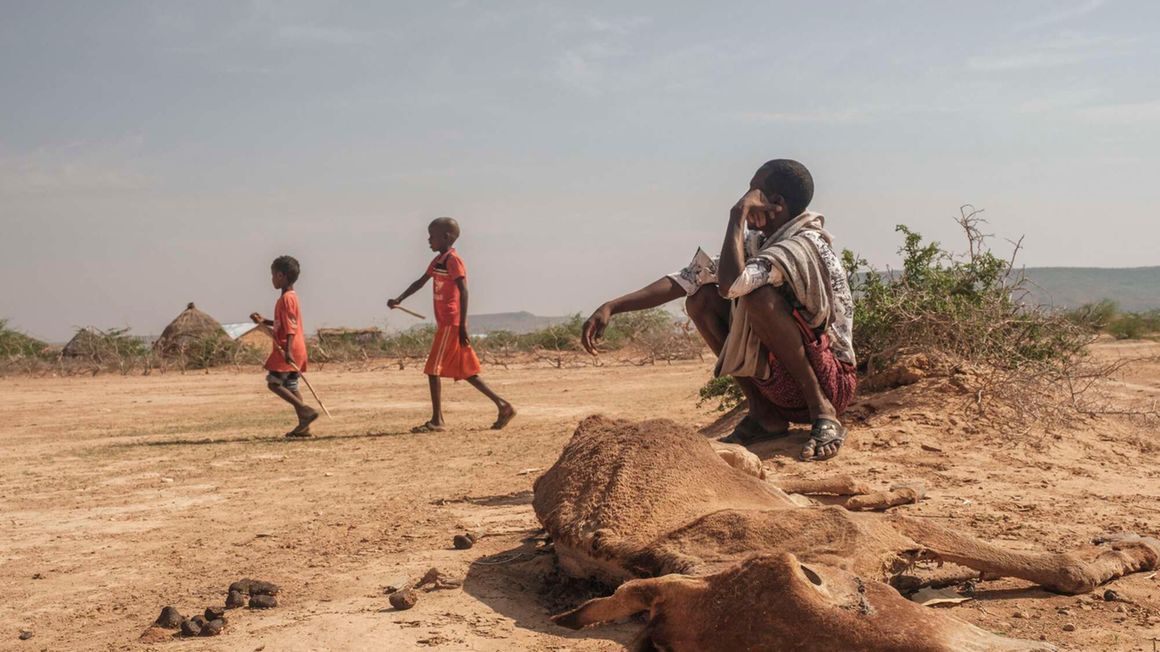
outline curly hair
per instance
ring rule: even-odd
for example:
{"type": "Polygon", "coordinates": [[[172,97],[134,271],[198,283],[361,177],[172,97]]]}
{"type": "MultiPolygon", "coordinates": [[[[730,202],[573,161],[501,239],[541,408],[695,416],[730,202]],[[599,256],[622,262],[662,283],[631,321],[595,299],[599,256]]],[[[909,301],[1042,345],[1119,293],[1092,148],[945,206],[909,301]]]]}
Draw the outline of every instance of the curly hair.
{"type": "Polygon", "coordinates": [[[813,197],[814,187],[812,176],[807,168],[799,162],[788,159],[775,159],[767,162],[759,168],[758,173],[765,175],[761,183],[761,189],[767,196],[782,195],[792,216],[796,216],[805,211],[813,197]]]}

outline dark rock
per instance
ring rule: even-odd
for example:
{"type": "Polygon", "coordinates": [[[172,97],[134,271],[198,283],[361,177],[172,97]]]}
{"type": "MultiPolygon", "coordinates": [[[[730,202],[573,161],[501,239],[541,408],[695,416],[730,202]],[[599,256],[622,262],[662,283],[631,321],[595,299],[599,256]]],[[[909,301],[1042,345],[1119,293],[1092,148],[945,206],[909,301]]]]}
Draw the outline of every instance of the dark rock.
{"type": "Polygon", "coordinates": [[[453,545],[455,549],[464,550],[472,548],[474,544],[474,540],[469,535],[459,534],[453,537],[453,545]]]}
{"type": "Polygon", "coordinates": [[[200,634],[201,626],[195,619],[185,619],[181,625],[181,633],[185,636],[197,636],[200,634]]]}
{"type": "Polygon", "coordinates": [[[185,618],[174,606],[167,606],[162,609],[160,614],[154,623],[156,626],[168,629],[179,629],[182,622],[185,618]]]}
{"type": "Polygon", "coordinates": [[[404,589],[391,594],[389,597],[390,604],[397,610],[406,610],[411,608],[418,602],[418,594],[414,591],[410,589],[404,589]]]}
{"type": "Polygon", "coordinates": [[[220,634],[225,625],[224,620],[220,619],[209,620],[201,629],[199,634],[202,636],[216,636],[220,634]]]}
{"type": "Polygon", "coordinates": [[[212,606],[205,609],[204,616],[207,621],[218,620],[225,620],[225,608],[221,607],[214,607],[212,606]]]}
{"type": "Polygon", "coordinates": [[[22,630],[19,635],[19,640],[30,640],[33,636],[33,632],[25,630],[22,630]]]}
{"type": "Polygon", "coordinates": [[[242,591],[231,590],[228,595],[225,605],[226,609],[231,609],[243,607],[246,605],[246,596],[242,591]]]}
{"type": "Polygon", "coordinates": [[[1118,593],[1111,589],[1107,589],[1103,595],[1103,600],[1110,602],[1118,601],[1121,599],[1118,593]]]}
{"type": "Polygon", "coordinates": [[[260,594],[251,596],[249,603],[249,607],[252,609],[263,609],[277,607],[277,601],[274,595],[270,595],[260,594]]]}

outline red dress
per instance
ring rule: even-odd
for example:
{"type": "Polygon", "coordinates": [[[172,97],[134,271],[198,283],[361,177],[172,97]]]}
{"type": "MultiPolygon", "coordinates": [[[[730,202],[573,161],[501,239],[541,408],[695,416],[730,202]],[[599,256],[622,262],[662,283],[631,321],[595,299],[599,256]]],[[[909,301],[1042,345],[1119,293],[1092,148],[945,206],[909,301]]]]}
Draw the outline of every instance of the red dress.
{"type": "Polygon", "coordinates": [[[437,330],[424,371],[427,375],[462,380],[479,374],[481,366],[477,356],[470,345],[462,345],[459,338],[459,328],[461,323],[459,279],[467,279],[465,264],[453,248],[444,254],[438,254],[429,266],[427,273],[433,280],[434,310],[437,330]]]}

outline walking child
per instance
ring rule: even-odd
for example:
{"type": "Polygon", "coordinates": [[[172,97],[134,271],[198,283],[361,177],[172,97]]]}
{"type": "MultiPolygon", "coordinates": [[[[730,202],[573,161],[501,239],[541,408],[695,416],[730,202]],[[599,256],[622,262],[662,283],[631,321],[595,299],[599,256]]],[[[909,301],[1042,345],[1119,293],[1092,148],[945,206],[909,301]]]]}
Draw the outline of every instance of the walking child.
{"type": "Polygon", "coordinates": [[[299,301],[293,286],[300,274],[300,263],[292,256],[280,256],[274,260],[271,266],[272,284],[281,294],[275,305],[273,320],[267,320],[256,312],[250,315],[252,321],[273,328],[273,349],[265,364],[268,387],[272,392],[293,406],[298,419],[298,425],[284,436],[291,438],[311,437],[310,425],[320,414],[305,403],[298,389],[299,375],[307,369],[307,351],[299,301]]]}
{"type": "Polygon", "coordinates": [[[424,371],[428,376],[432,405],[432,416],[429,421],[412,429],[414,433],[444,431],[445,424],[441,408],[441,378],[465,380],[494,402],[498,410],[498,416],[491,428],[498,430],[504,428],[517,413],[512,405],[489,388],[479,376],[480,363],[471,345],[467,329],[468,295],[466,267],[453,246],[460,234],[459,224],[451,217],[441,217],[431,222],[428,228],[430,248],[438,253],[424,274],[397,297],[388,301],[388,306],[393,309],[425,285],[429,279],[433,279],[434,309],[437,331],[424,371]]]}

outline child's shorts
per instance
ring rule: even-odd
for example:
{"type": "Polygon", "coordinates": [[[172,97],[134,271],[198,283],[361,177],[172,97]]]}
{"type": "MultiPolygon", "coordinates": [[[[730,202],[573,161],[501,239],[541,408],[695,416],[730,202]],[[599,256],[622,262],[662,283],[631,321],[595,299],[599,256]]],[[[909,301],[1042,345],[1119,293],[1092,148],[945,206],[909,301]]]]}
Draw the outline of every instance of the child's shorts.
{"type": "Polygon", "coordinates": [[[269,371],[266,380],[269,385],[279,385],[292,392],[297,391],[299,384],[299,373],[291,371],[289,372],[279,372],[269,371]]]}
{"type": "Polygon", "coordinates": [[[480,374],[481,366],[477,356],[470,345],[464,346],[459,341],[459,325],[439,325],[437,330],[429,356],[423,372],[430,376],[436,376],[462,380],[480,374]]]}

